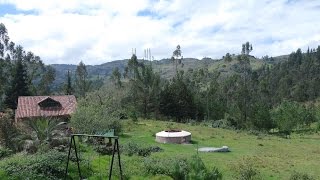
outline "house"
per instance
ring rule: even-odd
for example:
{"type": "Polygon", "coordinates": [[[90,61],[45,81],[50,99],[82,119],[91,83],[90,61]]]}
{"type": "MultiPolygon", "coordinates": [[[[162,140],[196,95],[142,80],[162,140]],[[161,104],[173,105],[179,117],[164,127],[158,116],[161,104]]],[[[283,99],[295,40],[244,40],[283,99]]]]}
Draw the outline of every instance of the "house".
{"type": "Polygon", "coordinates": [[[20,96],[18,99],[18,103],[17,108],[15,114],[15,119],[16,123],[20,122],[27,119],[34,119],[44,117],[64,119],[69,119],[71,114],[75,111],[77,102],[76,103],[76,99],[74,95],[64,95],[60,96],[20,96]]]}

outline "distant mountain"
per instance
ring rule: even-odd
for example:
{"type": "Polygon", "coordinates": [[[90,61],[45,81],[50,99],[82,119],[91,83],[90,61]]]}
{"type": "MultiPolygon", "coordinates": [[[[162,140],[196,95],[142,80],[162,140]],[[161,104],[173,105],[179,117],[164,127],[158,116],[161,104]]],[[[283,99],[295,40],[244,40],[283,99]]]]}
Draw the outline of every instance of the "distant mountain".
{"type": "MultiPolygon", "coordinates": [[[[237,65],[236,56],[233,56],[231,62],[227,62],[222,59],[218,59],[204,58],[201,60],[194,58],[185,58],[182,60],[182,64],[178,66],[178,69],[186,71],[191,70],[195,70],[201,68],[207,67],[209,71],[218,71],[222,74],[229,74],[233,72],[237,65]]],[[[113,68],[118,67],[121,73],[123,73],[129,59],[125,59],[123,60],[117,60],[110,62],[104,63],[100,65],[86,65],[90,80],[100,78],[104,79],[111,75],[113,68]]],[[[147,64],[149,63],[153,66],[154,71],[160,73],[161,77],[169,79],[175,74],[175,67],[171,59],[161,59],[163,60],[143,61],[147,64]]],[[[55,85],[60,85],[65,82],[66,76],[68,70],[74,74],[76,70],[77,65],[63,64],[54,64],[50,65],[56,70],[56,76],[55,85]]],[[[253,69],[257,69],[264,64],[273,64],[284,60],[288,58],[286,54],[285,56],[274,57],[273,60],[268,59],[264,60],[253,57],[255,56],[250,56],[250,63],[253,69]]]]}
{"type": "MultiPolygon", "coordinates": [[[[118,67],[122,73],[128,61],[129,60],[114,60],[116,61],[109,62],[99,65],[86,65],[86,66],[88,73],[90,79],[94,79],[101,78],[103,79],[107,77],[112,73],[112,69],[116,67],[118,67]]],[[[66,80],[67,72],[70,71],[74,77],[76,71],[77,65],[65,64],[53,64],[51,65],[56,71],[56,76],[54,84],[57,86],[59,86],[65,82],[66,80]]]]}

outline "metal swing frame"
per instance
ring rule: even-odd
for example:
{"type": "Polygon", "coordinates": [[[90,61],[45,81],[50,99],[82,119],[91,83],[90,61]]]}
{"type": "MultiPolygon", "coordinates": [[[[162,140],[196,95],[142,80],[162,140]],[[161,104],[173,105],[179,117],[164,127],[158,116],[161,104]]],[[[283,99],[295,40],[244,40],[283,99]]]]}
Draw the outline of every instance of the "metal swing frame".
{"type": "Polygon", "coordinates": [[[79,178],[82,179],[81,171],[80,166],[77,148],[75,140],[75,137],[84,137],[82,136],[89,137],[95,137],[108,138],[110,142],[113,138],[114,139],[114,143],[113,147],[112,158],[110,166],[109,175],[109,180],[111,180],[112,173],[114,160],[115,152],[116,151],[117,151],[119,164],[120,176],[120,180],[122,180],[123,179],[122,172],[120,156],[119,143],[118,139],[120,138],[118,136],[110,135],[98,135],[80,134],[71,134],[71,138],[69,146],[68,158],[67,163],[65,174],[65,180],[67,179],[68,173],[68,168],[69,164],[72,145],[74,145],[74,149],[76,157],[76,159],[78,170],[79,178]]]}

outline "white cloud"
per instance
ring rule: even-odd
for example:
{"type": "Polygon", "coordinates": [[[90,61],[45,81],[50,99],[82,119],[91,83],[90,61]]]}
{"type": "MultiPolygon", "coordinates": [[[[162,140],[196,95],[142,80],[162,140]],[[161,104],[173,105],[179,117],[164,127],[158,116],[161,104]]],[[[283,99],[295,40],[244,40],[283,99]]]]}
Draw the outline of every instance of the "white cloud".
{"type": "Polygon", "coordinates": [[[177,44],[181,45],[184,57],[208,57],[219,58],[227,52],[236,54],[240,52],[241,44],[247,41],[253,42],[254,50],[252,54],[260,57],[267,54],[273,56],[290,53],[298,48],[305,49],[309,46],[314,47],[320,44],[320,23],[317,19],[320,14],[320,1],[296,1],[288,2],[284,0],[276,1],[246,1],[242,0],[236,1],[221,0],[217,1],[207,0],[143,0],[131,1],[119,0],[115,1],[95,0],[88,1],[84,0],[32,0],[28,1],[20,0],[14,0],[10,1],[0,0],[0,4],[12,4],[22,13],[0,15],[0,21],[5,24],[13,41],[40,56],[45,63],[68,63],[77,64],[81,59],[87,64],[98,64],[117,59],[130,58],[132,48],[137,48],[138,56],[143,57],[143,49],[149,47],[156,59],[169,57],[177,44]],[[144,12],[143,16],[138,16],[140,12],[144,12]],[[23,13],[26,11],[34,13],[23,13]]]}

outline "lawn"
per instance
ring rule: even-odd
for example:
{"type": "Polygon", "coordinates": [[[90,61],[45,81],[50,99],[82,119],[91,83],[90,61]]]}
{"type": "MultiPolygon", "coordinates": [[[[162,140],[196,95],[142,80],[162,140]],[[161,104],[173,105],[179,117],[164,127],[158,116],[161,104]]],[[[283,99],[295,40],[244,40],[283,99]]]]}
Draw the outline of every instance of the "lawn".
{"type": "MultiPolygon", "coordinates": [[[[162,175],[152,175],[145,172],[145,161],[149,159],[160,159],[189,158],[197,153],[197,147],[220,147],[226,145],[231,149],[231,152],[225,153],[208,153],[198,152],[208,170],[216,166],[222,174],[224,179],[235,179],[235,171],[239,166],[240,163],[246,163],[251,162],[258,170],[262,179],[288,179],[293,172],[305,173],[312,176],[317,179],[320,179],[319,163],[320,157],[320,133],[292,134],[290,139],[286,139],[275,135],[263,134],[254,135],[246,131],[241,131],[211,128],[204,125],[181,124],[171,122],[148,120],[140,120],[135,123],[126,119],[123,123],[123,132],[119,140],[120,146],[126,146],[130,141],[145,147],[150,146],[159,146],[164,151],[151,153],[148,157],[139,156],[135,155],[129,156],[124,153],[121,154],[121,160],[124,174],[130,176],[133,180],[154,179],[171,179],[170,177],[162,175]],[[162,144],[155,142],[155,133],[167,129],[182,129],[192,133],[192,144],[162,144]]],[[[81,168],[89,179],[107,179],[111,157],[107,155],[100,155],[94,151],[92,146],[82,143],[80,151],[80,156],[86,160],[81,162],[81,168]],[[87,170],[92,168],[92,172],[87,170]]],[[[15,159],[27,159],[33,155],[26,155],[17,154],[1,162],[0,165],[15,159]]],[[[76,164],[73,162],[70,167],[70,175],[77,179],[76,164]]],[[[115,168],[114,175],[119,175],[116,158],[115,168]]],[[[0,177],[5,179],[6,175],[2,174],[0,169],[0,177]]],[[[65,169],[65,164],[60,162],[61,168],[65,169]]]]}
{"type": "MultiPolygon", "coordinates": [[[[199,153],[206,166],[210,168],[216,166],[222,172],[224,179],[232,179],[234,176],[234,170],[239,162],[244,160],[251,159],[259,170],[264,179],[288,179],[291,173],[295,171],[299,172],[306,173],[320,179],[319,163],[320,157],[320,137],[319,133],[303,134],[292,134],[290,139],[287,139],[273,135],[253,135],[247,132],[213,128],[197,125],[182,124],[169,122],[145,120],[137,123],[133,123],[129,121],[125,122],[123,131],[124,135],[120,139],[120,143],[135,142],[143,144],[160,146],[165,151],[154,153],[151,155],[161,158],[166,157],[187,156],[191,156],[197,153],[196,147],[220,147],[224,145],[229,146],[232,152],[226,153],[199,153]],[[195,143],[187,145],[165,144],[160,144],[155,141],[155,133],[168,128],[177,128],[186,130],[192,133],[192,139],[195,143]]],[[[123,157],[126,159],[130,157],[123,157]]]]}

